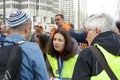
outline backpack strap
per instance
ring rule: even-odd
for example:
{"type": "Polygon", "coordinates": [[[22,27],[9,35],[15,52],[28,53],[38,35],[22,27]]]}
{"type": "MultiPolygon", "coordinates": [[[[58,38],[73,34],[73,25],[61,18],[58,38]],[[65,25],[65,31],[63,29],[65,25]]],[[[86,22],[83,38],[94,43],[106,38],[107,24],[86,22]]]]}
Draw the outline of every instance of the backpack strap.
{"type": "Polygon", "coordinates": [[[25,42],[27,41],[20,41],[16,44],[20,45],[24,43],[25,42]]]}
{"type": "MultiPolygon", "coordinates": [[[[12,45],[12,49],[9,55],[9,56],[8,60],[6,64],[5,70],[9,68],[10,67],[12,63],[10,62],[14,62],[14,57],[16,56],[15,52],[16,54],[19,50],[19,53],[23,53],[22,52],[21,46],[20,48],[18,45],[12,45]]],[[[11,74],[10,76],[11,72],[10,74],[8,69],[5,73],[9,78],[11,78],[11,74]]],[[[21,58],[22,58],[22,54],[17,55],[21,58]]],[[[16,66],[18,66],[17,64],[16,66]]],[[[12,64],[12,66],[13,66],[13,65],[12,64]]]]}
{"type": "Polygon", "coordinates": [[[12,43],[14,46],[15,44],[20,45],[22,44],[27,41],[20,41],[16,43],[17,42],[11,41],[3,40],[1,41],[0,41],[3,47],[4,45],[4,43],[12,43]]]}
{"type": "MultiPolygon", "coordinates": [[[[12,49],[10,53],[15,53],[19,50],[17,49],[21,49],[19,51],[23,52],[22,51],[22,48],[19,46],[17,45],[20,45],[24,43],[26,41],[19,41],[17,44],[16,42],[12,49]]],[[[11,61],[12,63],[12,60],[15,55],[15,54],[10,55],[12,54],[9,55],[10,59],[9,57],[7,64],[8,66],[11,61]]],[[[7,66],[6,65],[6,67],[7,67],[7,66]]]]}
{"type": "MultiPolygon", "coordinates": [[[[18,54],[17,57],[18,55],[20,60],[21,58],[22,60],[22,49],[19,45],[23,44],[25,41],[21,41],[17,43],[13,43],[16,45],[12,45],[12,49],[9,55],[8,61],[7,61],[6,65],[5,70],[9,68],[12,63],[10,62],[14,62],[14,59],[12,59],[16,56],[15,52],[16,54],[19,50],[19,53],[20,53],[21,53],[21,54],[20,54],[18,54]]],[[[8,69],[5,73],[10,79],[11,77],[11,76],[9,72],[9,70],[8,69]]],[[[21,65],[17,65],[15,66],[19,66],[21,65]]],[[[17,74],[16,73],[16,75],[17,75],[17,74]]]]}
{"type": "Polygon", "coordinates": [[[119,80],[117,78],[109,66],[107,62],[101,53],[98,49],[97,47],[93,46],[90,47],[90,48],[92,52],[98,60],[102,66],[105,70],[108,75],[111,79],[112,80],[119,80]]]}
{"type": "Polygon", "coordinates": [[[4,43],[11,43],[15,45],[16,43],[12,41],[2,40],[0,42],[0,47],[4,46],[4,43]]]}

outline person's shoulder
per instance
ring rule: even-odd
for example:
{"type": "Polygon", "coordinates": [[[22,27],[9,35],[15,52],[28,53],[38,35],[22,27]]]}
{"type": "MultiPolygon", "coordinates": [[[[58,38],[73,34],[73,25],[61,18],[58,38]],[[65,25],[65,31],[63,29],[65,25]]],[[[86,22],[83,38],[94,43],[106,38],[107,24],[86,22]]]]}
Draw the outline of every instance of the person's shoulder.
{"type": "Polygon", "coordinates": [[[26,45],[32,46],[36,46],[37,44],[34,42],[32,42],[26,41],[26,45]]]}
{"type": "Polygon", "coordinates": [[[81,57],[89,57],[93,55],[92,52],[89,47],[84,49],[79,53],[81,57]]]}
{"type": "Polygon", "coordinates": [[[44,32],[44,35],[49,38],[50,38],[50,33],[48,32],[44,32]]]}
{"type": "Polygon", "coordinates": [[[77,43],[78,45],[78,43],[75,39],[71,37],[71,39],[73,43],[77,43]]]}
{"type": "Polygon", "coordinates": [[[89,49],[91,48],[86,48],[84,49],[80,52],[78,56],[78,60],[84,61],[88,62],[92,60],[94,58],[91,50],[89,49]],[[81,59],[82,59],[83,60],[81,60],[81,59]]]}
{"type": "Polygon", "coordinates": [[[26,41],[22,46],[29,49],[33,50],[34,49],[38,49],[40,47],[34,42],[30,42],[26,41]]]}

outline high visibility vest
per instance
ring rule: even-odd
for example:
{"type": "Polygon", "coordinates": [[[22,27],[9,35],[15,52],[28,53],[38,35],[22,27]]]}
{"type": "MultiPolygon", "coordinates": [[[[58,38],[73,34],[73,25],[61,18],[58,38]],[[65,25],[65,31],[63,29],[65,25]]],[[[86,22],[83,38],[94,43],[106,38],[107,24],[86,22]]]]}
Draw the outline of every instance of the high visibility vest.
{"type": "MultiPolygon", "coordinates": [[[[78,57],[78,54],[76,54],[76,55],[70,58],[69,60],[65,61],[64,60],[64,65],[62,69],[62,78],[65,79],[63,78],[67,79],[71,79],[72,77],[73,72],[76,61],[78,57]]],[[[49,61],[50,65],[51,66],[53,71],[54,77],[59,78],[59,74],[57,74],[58,68],[58,63],[57,59],[48,54],[47,53],[47,57],[49,61]]]]}
{"type": "MultiPolygon", "coordinates": [[[[97,44],[94,45],[98,45],[97,46],[103,54],[105,58],[108,63],[109,66],[114,73],[118,79],[119,80],[120,80],[120,56],[113,55],[109,52],[104,49],[104,48],[97,44]]],[[[92,76],[91,79],[92,80],[110,80],[109,76],[108,75],[104,69],[102,69],[104,70],[100,72],[102,73],[100,73],[96,76],[92,76]]]]}

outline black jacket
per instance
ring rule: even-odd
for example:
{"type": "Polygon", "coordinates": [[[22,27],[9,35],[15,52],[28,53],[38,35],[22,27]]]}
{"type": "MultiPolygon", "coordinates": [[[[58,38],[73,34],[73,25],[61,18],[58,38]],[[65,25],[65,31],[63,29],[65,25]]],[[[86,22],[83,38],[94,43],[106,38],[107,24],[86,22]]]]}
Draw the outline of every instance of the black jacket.
{"type": "MultiPolygon", "coordinates": [[[[75,67],[73,75],[72,80],[90,80],[91,75],[92,76],[95,76],[100,73],[103,69],[100,64],[95,57],[92,52],[89,48],[84,49],[83,51],[81,51],[77,61],[75,67]]],[[[92,45],[96,43],[103,47],[105,49],[109,52],[113,54],[113,55],[117,55],[120,56],[120,36],[111,31],[106,32],[102,33],[99,35],[93,40],[91,45],[92,45]]]]}

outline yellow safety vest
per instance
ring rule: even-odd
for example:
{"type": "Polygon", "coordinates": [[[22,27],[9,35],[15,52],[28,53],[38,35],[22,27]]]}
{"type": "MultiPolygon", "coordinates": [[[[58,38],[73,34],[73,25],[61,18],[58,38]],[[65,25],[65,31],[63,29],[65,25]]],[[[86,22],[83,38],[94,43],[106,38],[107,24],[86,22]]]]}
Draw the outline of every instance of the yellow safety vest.
{"type": "MultiPolygon", "coordinates": [[[[109,65],[111,69],[114,73],[118,79],[119,80],[120,80],[120,56],[113,55],[104,49],[104,48],[97,44],[94,45],[98,45],[97,46],[103,54],[108,63],[108,65],[109,65]]],[[[109,76],[108,75],[104,69],[103,70],[103,71],[96,76],[92,76],[91,79],[92,80],[110,80],[109,76]]]]}
{"type": "MultiPolygon", "coordinates": [[[[76,54],[76,55],[70,58],[69,60],[65,61],[64,60],[64,65],[62,69],[62,76],[63,80],[64,78],[68,79],[66,78],[71,79],[72,77],[72,76],[75,64],[78,57],[78,54],[76,54]]],[[[59,78],[59,74],[56,73],[56,72],[58,69],[58,65],[57,58],[52,57],[51,55],[47,54],[47,57],[49,61],[50,65],[52,68],[54,76],[55,77],[59,78]]]]}

